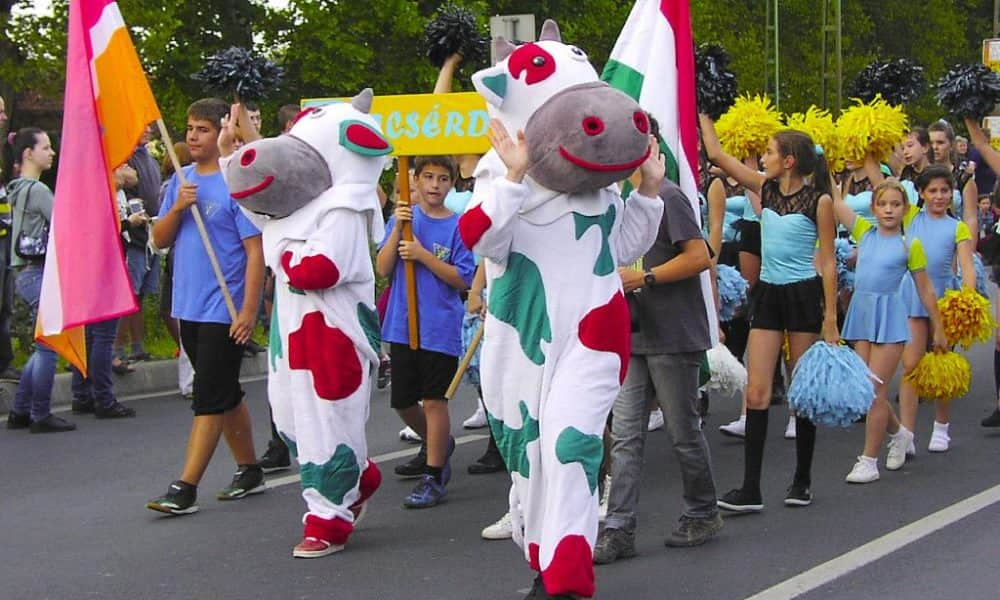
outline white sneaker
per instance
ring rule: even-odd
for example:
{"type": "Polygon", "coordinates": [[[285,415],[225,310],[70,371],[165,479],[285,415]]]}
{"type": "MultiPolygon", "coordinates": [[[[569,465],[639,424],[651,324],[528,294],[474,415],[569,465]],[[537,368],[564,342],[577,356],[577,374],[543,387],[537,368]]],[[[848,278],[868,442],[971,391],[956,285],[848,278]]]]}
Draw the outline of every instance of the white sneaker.
{"type": "Polygon", "coordinates": [[[463,427],[466,429],[478,429],[486,427],[488,425],[486,413],[481,403],[479,403],[475,412],[463,422],[463,427]]]}
{"type": "Polygon", "coordinates": [[[608,504],[612,481],[611,475],[606,475],[604,479],[604,484],[599,507],[599,521],[603,522],[607,516],[608,504]]]}
{"type": "Polygon", "coordinates": [[[741,438],[745,438],[746,423],[746,419],[745,415],[741,415],[739,419],[733,421],[725,425],[720,426],[719,429],[722,434],[727,436],[741,438]]]}
{"type": "MultiPolygon", "coordinates": [[[[916,455],[915,442],[915,435],[911,439],[906,451],[907,456],[911,456],[911,457],[916,455]]],[[[914,432],[910,432],[911,434],[914,432]]]]}
{"type": "Polygon", "coordinates": [[[934,427],[930,441],[928,445],[928,451],[933,452],[946,452],[949,448],[950,438],[948,434],[948,424],[942,424],[935,422],[934,427]]]}
{"type": "Polygon", "coordinates": [[[400,440],[412,442],[421,442],[422,438],[411,428],[408,426],[399,431],[399,436],[400,440]]]}
{"type": "Polygon", "coordinates": [[[856,463],[849,474],[845,478],[846,482],[857,484],[871,483],[879,479],[880,475],[877,466],[877,461],[868,457],[863,456],[859,456],[856,463]]]}
{"type": "Polygon", "coordinates": [[[497,540],[510,539],[512,536],[512,524],[510,512],[508,510],[499,520],[483,529],[481,533],[482,538],[488,540],[497,540]]]}
{"type": "Polygon", "coordinates": [[[784,438],[788,440],[792,440],[796,439],[796,417],[793,415],[790,417],[784,433],[784,438]]]}
{"type": "Polygon", "coordinates": [[[908,449],[913,445],[914,434],[904,427],[900,426],[899,431],[890,437],[886,462],[886,469],[895,471],[901,468],[905,463],[908,449]]]}
{"type": "Polygon", "coordinates": [[[661,408],[657,408],[649,413],[648,431],[654,431],[662,428],[665,424],[663,412],[661,408]]]}

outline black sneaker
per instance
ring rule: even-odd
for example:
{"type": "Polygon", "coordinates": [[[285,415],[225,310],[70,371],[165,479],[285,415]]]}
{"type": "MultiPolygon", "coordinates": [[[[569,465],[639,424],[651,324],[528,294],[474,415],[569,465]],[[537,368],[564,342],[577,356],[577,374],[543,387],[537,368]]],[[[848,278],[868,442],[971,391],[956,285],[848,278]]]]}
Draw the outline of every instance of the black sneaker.
{"type": "Polygon", "coordinates": [[[173,515],[183,515],[197,512],[199,508],[196,503],[198,487],[179,480],[172,483],[164,495],[148,502],[145,507],[152,510],[173,515]]]}
{"type": "Polygon", "coordinates": [[[95,403],[93,398],[74,398],[71,407],[72,414],[93,414],[95,411],[95,403]]]}
{"type": "Polygon", "coordinates": [[[709,415],[709,397],[707,392],[702,391],[699,396],[697,403],[697,412],[699,416],[703,418],[709,415]]]}
{"type": "Polygon", "coordinates": [[[30,415],[27,413],[19,413],[12,410],[8,413],[6,425],[7,429],[15,430],[20,429],[26,429],[30,427],[30,415]]]}
{"type": "Polygon", "coordinates": [[[21,376],[21,371],[17,369],[12,366],[9,366],[0,373],[0,381],[11,383],[19,383],[21,376]]]}
{"type": "Polygon", "coordinates": [[[669,547],[690,547],[703,544],[716,536],[723,526],[723,520],[717,512],[713,517],[705,518],[694,518],[686,516],[681,517],[677,526],[666,539],[664,543],[669,547]]]}
{"type": "Polygon", "coordinates": [[[224,501],[239,499],[248,495],[260,493],[267,489],[264,481],[263,472],[259,465],[239,465],[238,469],[234,475],[230,485],[225,488],[217,495],[217,500],[224,501]]]}
{"type": "Polygon", "coordinates": [[[802,507],[810,505],[812,501],[812,495],[808,485],[793,483],[789,488],[784,502],[786,506],[795,507],[802,507]]]}
{"type": "Polygon", "coordinates": [[[426,470],[426,444],[422,443],[418,453],[411,460],[406,463],[398,465],[394,468],[394,473],[399,477],[403,479],[409,479],[418,478],[425,474],[426,470]]]}
{"type": "Polygon", "coordinates": [[[487,474],[506,471],[505,464],[502,457],[499,452],[486,450],[487,452],[473,463],[469,465],[467,469],[468,473],[473,475],[482,474],[487,474]]]}
{"type": "Polygon", "coordinates": [[[377,378],[377,389],[384,389],[390,385],[391,381],[391,361],[387,358],[383,358],[380,362],[377,378]]]}
{"type": "Polygon", "coordinates": [[[41,420],[30,423],[30,433],[54,433],[71,431],[76,429],[76,424],[51,414],[41,420]]]}
{"type": "Polygon", "coordinates": [[[605,528],[600,533],[594,546],[593,559],[594,564],[608,564],[620,559],[633,558],[636,554],[634,539],[634,535],[617,528],[605,528]]]}
{"type": "Polygon", "coordinates": [[[717,500],[717,506],[722,509],[734,512],[745,513],[754,513],[762,511],[764,505],[761,497],[759,493],[753,494],[747,493],[741,487],[728,492],[721,498],[717,500]]]}
{"type": "Polygon", "coordinates": [[[122,404],[117,401],[113,401],[108,407],[95,407],[94,412],[96,419],[114,419],[135,417],[136,413],[135,410],[122,404]]]}
{"type": "Polygon", "coordinates": [[[541,575],[539,573],[536,577],[528,593],[524,598],[524,600],[548,600],[549,597],[544,588],[541,575]]]}
{"type": "Polygon", "coordinates": [[[289,469],[291,465],[290,460],[290,454],[286,445],[279,440],[272,439],[268,443],[267,451],[259,459],[258,463],[264,473],[270,473],[279,471],[289,469]]]}
{"type": "Polygon", "coordinates": [[[981,427],[1000,427],[1000,408],[994,410],[992,414],[985,418],[981,422],[981,427]]]}

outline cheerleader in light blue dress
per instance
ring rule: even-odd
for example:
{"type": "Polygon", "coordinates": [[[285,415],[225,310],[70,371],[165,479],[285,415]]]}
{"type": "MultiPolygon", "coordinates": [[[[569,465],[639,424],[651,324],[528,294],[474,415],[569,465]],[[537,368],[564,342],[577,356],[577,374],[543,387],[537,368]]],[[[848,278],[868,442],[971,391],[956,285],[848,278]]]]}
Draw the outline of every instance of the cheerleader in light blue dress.
{"type": "Polygon", "coordinates": [[[879,380],[875,385],[876,396],[867,416],[865,448],[845,480],[850,483],[871,483],[879,478],[877,459],[887,430],[892,437],[891,450],[896,450],[887,461],[887,469],[898,469],[905,460],[905,450],[912,438],[908,430],[900,425],[888,402],[887,390],[901,360],[905,342],[909,341],[908,309],[900,289],[904,277],[909,273],[915,284],[921,302],[931,319],[935,349],[944,349],[946,345],[942,324],[937,310],[935,290],[926,271],[927,261],[920,238],[904,235],[918,211],[910,209],[906,192],[896,179],[885,179],[872,192],[870,212],[876,219],[875,226],[859,215],[842,199],[835,200],[834,208],[840,223],[849,229],[858,246],[855,288],[847,313],[842,333],[844,339],[854,342],[855,350],[879,380]]]}
{"type": "MultiPolygon", "coordinates": [[[[961,266],[962,274],[961,286],[975,290],[976,278],[973,258],[974,239],[966,222],[960,221],[947,212],[953,203],[954,182],[950,166],[934,164],[926,168],[917,178],[917,188],[923,201],[923,208],[918,211],[912,205],[910,211],[916,213],[906,230],[907,237],[920,239],[927,259],[927,272],[938,298],[954,285],[955,265],[961,266]]],[[[900,290],[908,310],[910,334],[902,359],[904,375],[910,373],[926,350],[929,332],[928,313],[920,301],[912,278],[905,277],[900,290]]],[[[935,401],[935,422],[927,449],[932,452],[943,452],[949,449],[950,401],[935,401]]],[[[913,431],[917,419],[918,399],[913,387],[905,380],[901,383],[899,395],[900,420],[906,429],[913,431]]],[[[915,453],[915,443],[909,443],[906,454],[915,453]]]]}

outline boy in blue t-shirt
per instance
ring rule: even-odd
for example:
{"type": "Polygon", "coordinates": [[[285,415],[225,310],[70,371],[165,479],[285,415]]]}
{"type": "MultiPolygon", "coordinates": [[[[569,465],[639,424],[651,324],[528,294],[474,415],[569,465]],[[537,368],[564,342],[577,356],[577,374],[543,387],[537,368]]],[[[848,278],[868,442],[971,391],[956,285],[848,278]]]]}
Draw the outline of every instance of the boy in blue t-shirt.
{"type": "MultiPolygon", "coordinates": [[[[189,107],[186,139],[194,164],[182,169],[187,183],[182,186],[176,174],[168,183],[152,238],[158,248],[172,248],[174,262],[172,316],[180,320],[181,343],[195,370],[193,408],[194,416],[182,473],[164,495],[147,503],[149,509],[175,515],[197,512],[196,489],[223,432],[238,467],[231,484],[218,495],[218,500],[232,500],[265,490],[263,475],[255,457],[250,416],[238,378],[244,347],[253,330],[264,277],[264,263],[260,231],[245,217],[230,195],[219,166],[220,124],[230,112],[230,105],[219,99],[209,98],[196,101],[189,107]],[[235,321],[231,318],[189,206],[197,205],[238,313],[235,321]]],[[[223,135],[232,138],[234,126],[227,124],[223,135]]]]}
{"type": "Polygon", "coordinates": [[[458,217],[443,204],[455,178],[456,168],[450,156],[416,157],[413,164],[419,205],[398,206],[387,224],[385,237],[379,246],[376,268],[380,276],[391,277],[391,289],[382,331],[383,340],[390,343],[392,370],[391,404],[405,423],[420,435],[424,442],[421,453],[411,462],[396,467],[395,473],[405,478],[420,477],[420,481],[403,503],[407,508],[425,508],[437,505],[446,495],[445,485],[450,477],[450,456],[455,446],[450,433],[450,420],[445,393],[456,371],[461,350],[461,326],[465,309],[460,293],[469,288],[475,269],[473,254],[463,243],[458,232],[458,217]],[[408,315],[404,260],[415,262],[419,328],[419,350],[411,350],[408,344],[408,315]],[[402,223],[412,221],[414,238],[413,242],[402,241],[402,223]]]}

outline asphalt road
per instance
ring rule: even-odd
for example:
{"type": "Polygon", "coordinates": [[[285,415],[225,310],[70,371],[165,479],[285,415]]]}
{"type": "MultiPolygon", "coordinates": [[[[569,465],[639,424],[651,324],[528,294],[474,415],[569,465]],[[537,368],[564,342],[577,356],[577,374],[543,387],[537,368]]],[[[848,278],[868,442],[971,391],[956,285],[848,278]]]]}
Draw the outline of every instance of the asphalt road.
{"type": "MultiPolygon", "coordinates": [[[[139,417],[118,423],[77,417],[77,432],[45,436],[3,430],[0,440],[0,599],[314,598],[336,599],[521,599],[533,577],[511,541],[485,542],[478,532],[506,511],[507,475],[468,476],[463,468],[481,453],[486,443],[459,425],[475,405],[468,388],[455,400],[452,420],[461,442],[453,460],[456,468],[447,503],[426,511],[407,511],[401,505],[413,482],[395,480],[390,472],[401,451],[416,451],[395,437],[401,425],[388,407],[388,393],[375,394],[369,428],[371,454],[381,456],[385,482],[372,501],[372,509],[344,552],[320,559],[296,561],[289,552],[301,535],[302,502],[297,484],[284,471],[271,477],[280,484],[263,494],[227,504],[214,500],[214,493],[228,482],[234,466],[226,448],[220,448],[202,484],[199,514],[174,519],[145,510],[144,502],[162,492],[179,471],[191,417],[187,405],[178,395],[132,401],[139,417]]],[[[970,353],[975,375],[971,394],[955,403],[950,452],[933,456],[925,452],[933,415],[923,406],[918,431],[918,456],[897,473],[883,470],[881,482],[855,487],[842,482],[861,449],[863,429],[820,430],[813,476],[815,504],[805,509],[786,509],[781,502],[794,467],[794,443],[782,439],[785,407],[773,408],[764,472],[765,511],[760,515],[728,516],[719,539],[694,549],[668,549],[661,544],[680,511],[680,486],[666,433],[650,433],[637,542],[639,557],[597,569],[598,598],[670,598],[727,599],[791,597],[788,579],[809,599],[896,597],[909,599],[1000,598],[1000,503],[1000,467],[1000,430],[981,429],[977,422],[994,408],[991,348],[983,346],[970,353]],[[953,505],[985,491],[987,500],[960,520],[953,505]]],[[[706,425],[720,493],[739,484],[742,470],[742,443],[718,435],[717,426],[734,418],[740,408],[734,400],[715,399],[706,425]]],[[[268,437],[264,384],[256,382],[246,385],[260,448],[268,437]]]]}

